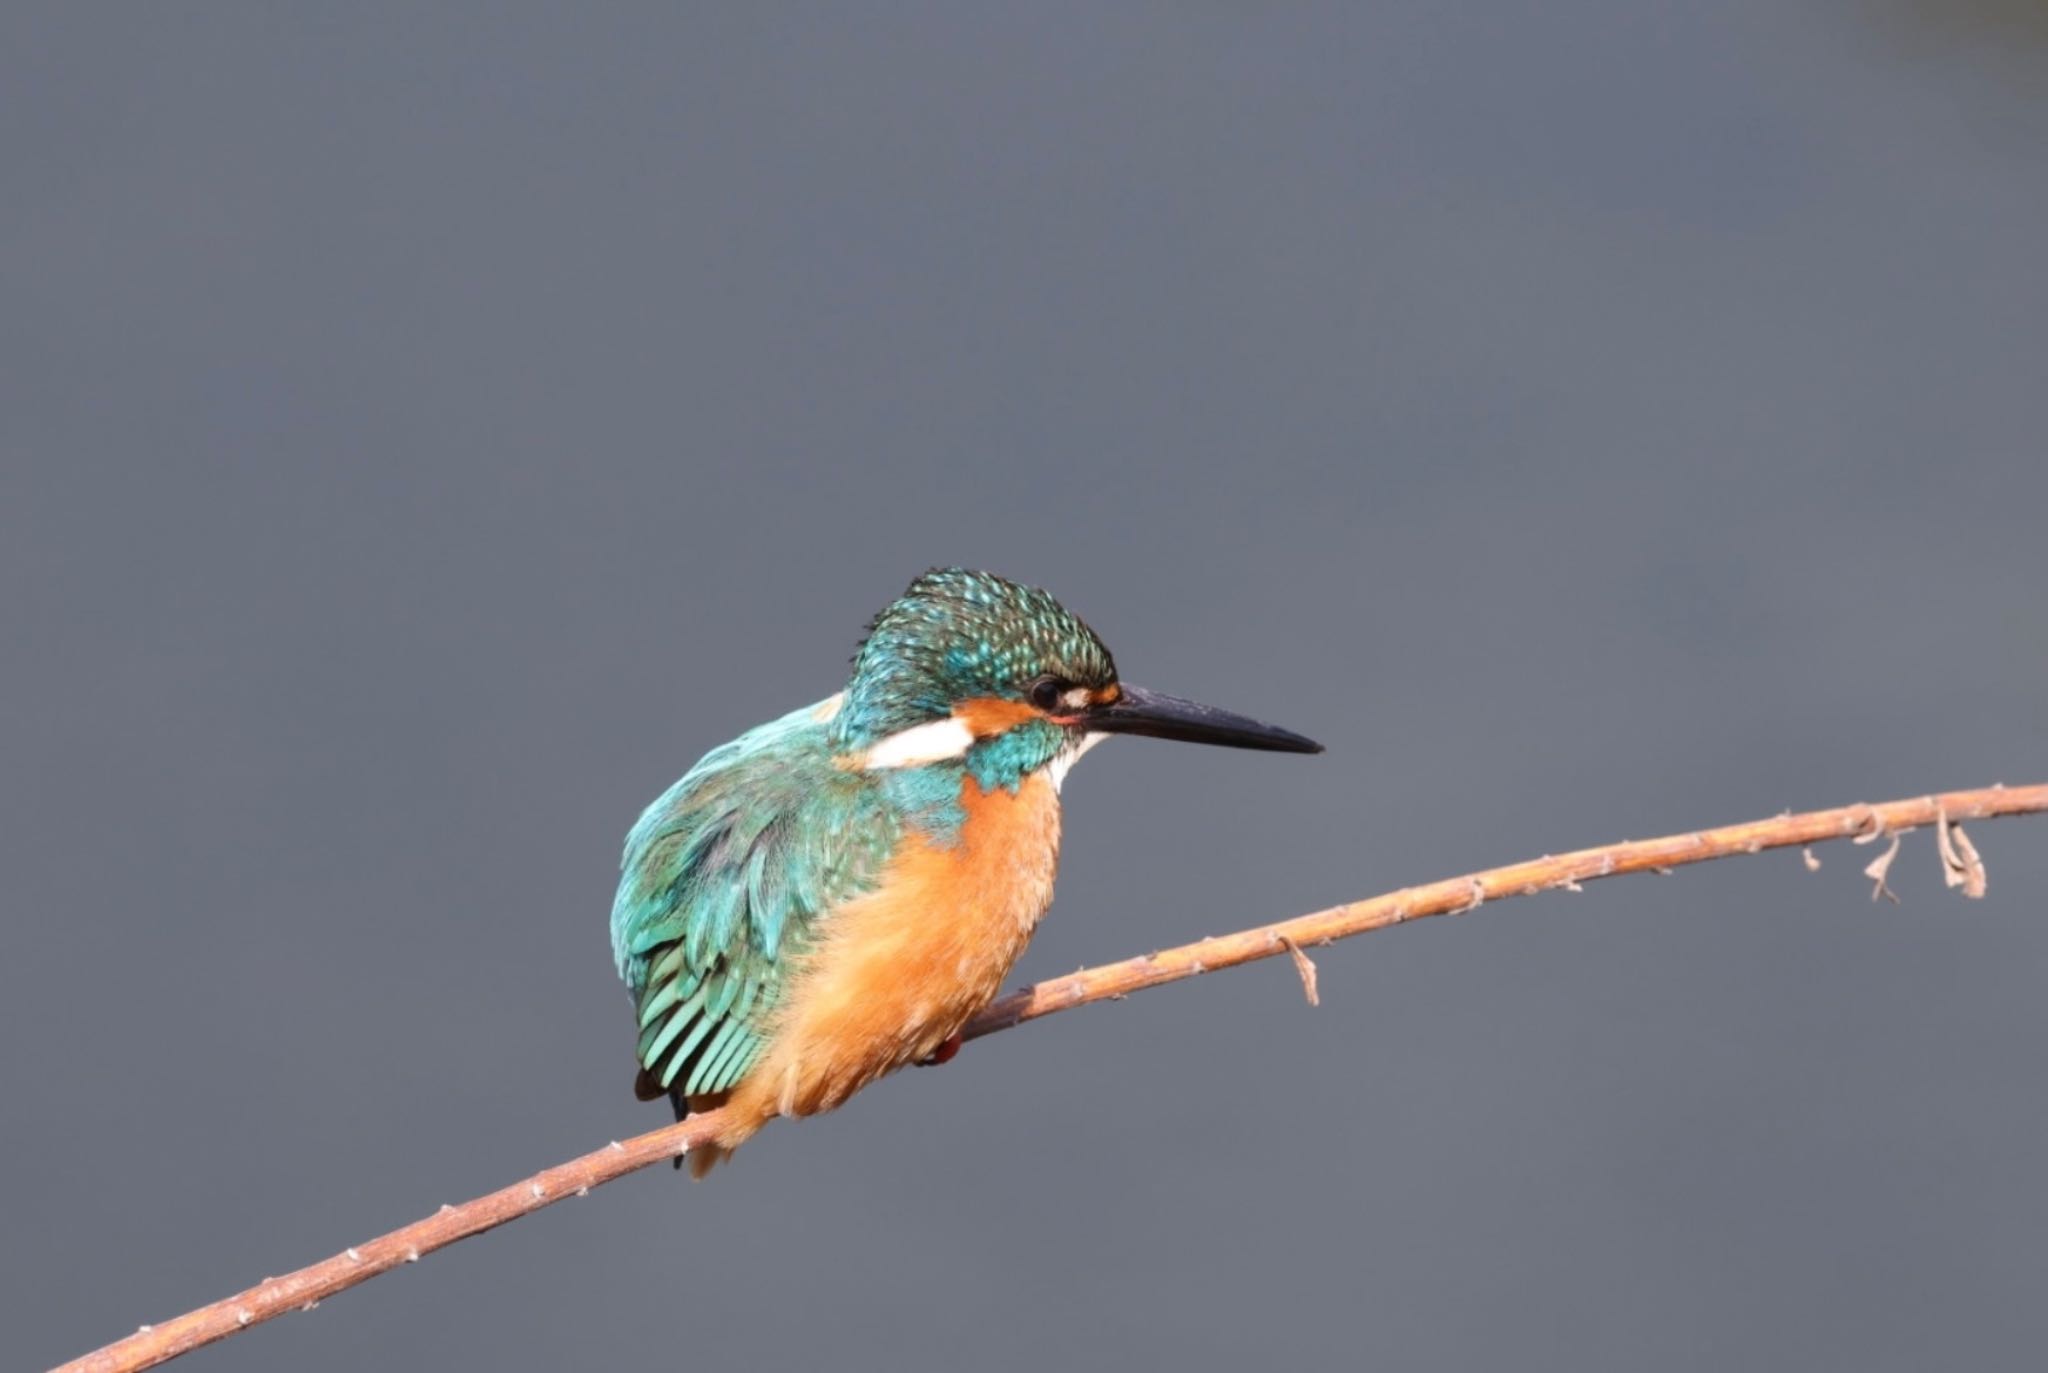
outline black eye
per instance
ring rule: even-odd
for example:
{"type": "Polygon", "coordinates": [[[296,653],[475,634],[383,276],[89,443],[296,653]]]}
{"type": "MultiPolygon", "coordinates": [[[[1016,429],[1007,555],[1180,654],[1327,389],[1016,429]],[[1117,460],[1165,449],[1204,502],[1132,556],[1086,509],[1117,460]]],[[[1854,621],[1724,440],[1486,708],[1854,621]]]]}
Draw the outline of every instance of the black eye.
{"type": "Polygon", "coordinates": [[[1044,676],[1032,683],[1028,693],[1031,703],[1040,710],[1051,712],[1061,705],[1061,698],[1070,687],[1069,683],[1055,676],[1044,676]]]}

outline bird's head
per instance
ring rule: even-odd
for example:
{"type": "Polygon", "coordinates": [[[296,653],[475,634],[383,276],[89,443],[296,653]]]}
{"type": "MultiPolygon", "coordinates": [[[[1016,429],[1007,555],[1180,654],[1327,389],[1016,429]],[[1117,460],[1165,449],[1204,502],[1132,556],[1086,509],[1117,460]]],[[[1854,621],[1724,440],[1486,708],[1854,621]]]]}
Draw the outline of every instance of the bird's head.
{"type": "Polygon", "coordinates": [[[870,769],[911,767],[959,759],[987,786],[1008,783],[1049,765],[1056,784],[1073,758],[1108,734],[1129,733],[1238,747],[1290,752],[1319,752],[1321,746],[1300,735],[1235,714],[1123,683],[1108,649],[1088,626],[1045,592],[986,572],[934,568],[876,616],[854,660],[854,671],[832,726],[835,748],[855,765],[870,769]]]}

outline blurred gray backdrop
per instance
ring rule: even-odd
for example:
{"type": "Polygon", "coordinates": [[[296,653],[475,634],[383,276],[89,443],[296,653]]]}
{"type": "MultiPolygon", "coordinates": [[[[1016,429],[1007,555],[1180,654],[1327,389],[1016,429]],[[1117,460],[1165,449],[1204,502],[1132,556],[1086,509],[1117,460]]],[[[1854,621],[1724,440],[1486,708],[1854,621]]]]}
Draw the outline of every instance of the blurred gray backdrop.
{"type": "MultiPolygon", "coordinates": [[[[1816,806],[2048,774],[2048,30],[2038,5],[1413,2],[1342,6],[202,7],[13,4],[0,19],[0,1052],[4,1362],[38,1367],[665,1117],[630,1098],[633,1033],[604,930],[620,836],[641,807],[709,745],[838,686],[863,620],[929,563],[978,564],[1048,586],[1093,621],[1133,679],[1249,710],[1326,740],[1317,760],[1119,743],[1076,772],[1060,898],[1022,973],[1036,976],[1539,852],[1816,806]]],[[[772,1128],[710,1183],[643,1174],[195,1357],[207,1369],[1284,1366],[1725,1370],[2031,1366],[2047,1339],[2048,821],[1979,826],[1992,895],[1974,906],[1944,893],[1926,834],[1898,862],[1899,906],[1870,902],[1859,848],[1775,855],[1498,906],[1327,950],[1316,1012],[1282,961],[1054,1019],[880,1086],[834,1117],[772,1128]]]]}

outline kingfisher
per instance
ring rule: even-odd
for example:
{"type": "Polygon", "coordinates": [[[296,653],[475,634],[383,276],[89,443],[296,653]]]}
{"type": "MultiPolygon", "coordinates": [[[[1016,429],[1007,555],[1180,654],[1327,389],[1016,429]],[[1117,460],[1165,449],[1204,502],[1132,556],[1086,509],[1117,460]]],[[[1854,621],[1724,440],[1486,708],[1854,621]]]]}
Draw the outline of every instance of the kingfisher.
{"type": "Polygon", "coordinates": [[[771,1119],[830,1111],[877,1078],[909,1064],[945,1062],[958,1050],[964,1025],[998,993],[1052,899],[1061,835],[1060,786],[1073,762],[1110,735],[1132,734],[1278,752],[1320,753],[1315,741],[1272,725],[1123,682],[1102,639],[1046,592],[986,572],[947,567],[926,572],[871,620],[842,692],[754,728],[710,752],[646,809],[627,836],[610,924],[614,958],[638,1012],[638,1098],[669,1098],[677,1117],[723,1107],[718,1133],[686,1156],[700,1178],[771,1119]]]}

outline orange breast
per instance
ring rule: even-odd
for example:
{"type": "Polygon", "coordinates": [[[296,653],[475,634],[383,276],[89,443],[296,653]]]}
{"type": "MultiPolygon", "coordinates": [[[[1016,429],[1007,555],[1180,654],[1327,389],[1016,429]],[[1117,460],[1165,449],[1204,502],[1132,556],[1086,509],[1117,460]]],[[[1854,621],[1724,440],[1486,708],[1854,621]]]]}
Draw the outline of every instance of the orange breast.
{"type": "Polygon", "coordinates": [[[768,1051],[730,1097],[731,1116],[755,1126],[774,1115],[803,1115],[831,1109],[887,1071],[929,1056],[999,991],[1052,897],[1060,833],[1058,795],[1045,776],[1027,777],[1017,792],[984,792],[972,778],[964,779],[961,799],[967,818],[956,843],[942,846],[914,837],[896,854],[877,889],[838,908],[822,924],[818,941],[790,983],[768,1051]]]}

